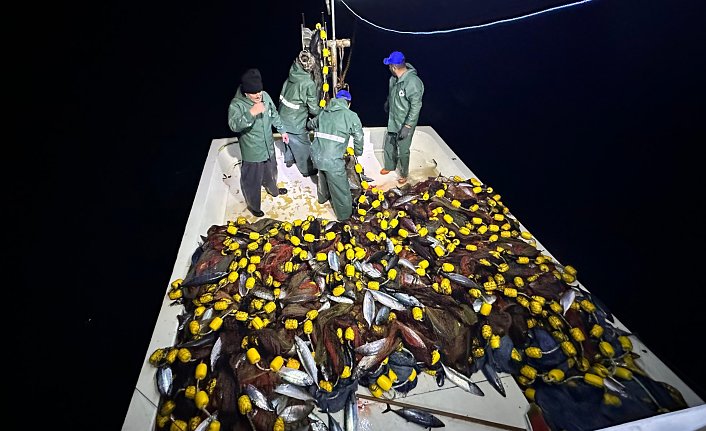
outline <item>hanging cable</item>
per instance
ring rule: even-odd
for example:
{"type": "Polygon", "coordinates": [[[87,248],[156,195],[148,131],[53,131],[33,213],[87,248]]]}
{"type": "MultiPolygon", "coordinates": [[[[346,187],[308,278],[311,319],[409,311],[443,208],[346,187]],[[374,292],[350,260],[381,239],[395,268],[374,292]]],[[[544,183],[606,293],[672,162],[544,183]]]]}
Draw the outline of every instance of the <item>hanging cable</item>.
{"type": "Polygon", "coordinates": [[[341,81],[344,82],[345,78],[350,66],[351,59],[353,47],[355,46],[355,39],[357,27],[357,21],[354,21],[354,25],[353,34],[351,38],[351,44],[347,60],[346,65],[341,75],[341,81]]]}
{"type": "Polygon", "coordinates": [[[428,35],[443,34],[488,27],[495,25],[519,20],[542,14],[561,9],[579,5],[593,1],[594,0],[583,0],[568,4],[557,6],[531,13],[515,17],[494,21],[487,23],[475,25],[444,30],[424,31],[405,31],[387,28],[374,23],[362,17],[358,14],[343,0],[339,0],[352,14],[360,20],[378,29],[390,32],[401,34],[428,35]]]}

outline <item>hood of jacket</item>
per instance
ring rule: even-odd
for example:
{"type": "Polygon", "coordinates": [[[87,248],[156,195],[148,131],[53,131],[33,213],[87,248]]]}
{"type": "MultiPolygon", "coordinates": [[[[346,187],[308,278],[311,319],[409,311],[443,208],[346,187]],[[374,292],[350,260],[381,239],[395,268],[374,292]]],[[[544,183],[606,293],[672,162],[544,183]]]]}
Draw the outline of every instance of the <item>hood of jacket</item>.
{"type": "Polygon", "coordinates": [[[288,81],[292,83],[300,82],[306,80],[312,80],[312,75],[308,72],[300,65],[298,61],[294,61],[290,68],[288,77],[288,81]]]}
{"type": "Polygon", "coordinates": [[[348,108],[348,101],[344,99],[331,99],[328,103],[326,107],[323,109],[326,111],[332,112],[348,108]]]}

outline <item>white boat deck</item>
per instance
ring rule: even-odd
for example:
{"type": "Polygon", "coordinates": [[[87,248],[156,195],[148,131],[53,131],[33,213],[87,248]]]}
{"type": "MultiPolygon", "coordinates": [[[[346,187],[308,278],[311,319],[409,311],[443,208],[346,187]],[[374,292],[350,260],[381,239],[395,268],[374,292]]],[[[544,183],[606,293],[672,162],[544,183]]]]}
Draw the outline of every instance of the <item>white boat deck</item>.
{"type": "MultiPolygon", "coordinates": [[[[521,430],[530,429],[525,418],[528,404],[521,390],[510,375],[500,375],[508,397],[503,398],[489,385],[480,372],[471,376],[485,393],[484,397],[473,396],[450,384],[439,388],[431,376],[420,374],[419,385],[404,398],[396,401],[453,414],[447,417],[435,413],[445,424],[446,430],[487,430],[492,429],[521,430]]],[[[240,189],[238,164],[240,152],[236,139],[216,139],[212,141],[170,280],[185,277],[192,252],[211,225],[221,225],[241,215],[252,221],[256,220],[245,208],[245,203],[240,189]]],[[[122,429],[128,431],[153,430],[160,398],[155,382],[156,368],[149,364],[148,357],[156,348],[174,345],[180,308],[171,306],[166,294],[168,286],[164,286],[165,296],[122,429]]],[[[643,344],[635,337],[631,337],[635,351],[640,353],[639,363],[653,379],[668,383],[680,391],[690,408],[609,428],[615,430],[693,430],[706,429],[706,407],[703,400],[643,344]]],[[[279,186],[288,188],[289,194],[273,198],[263,191],[262,209],[269,218],[284,220],[304,219],[309,215],[330,219],[335,218],[329,204],[319,205],[316,198],[316,185],[308,178],[303,178],[295,166],[288,168],[283,164],[282,148],[278,146],[279,186]]],[[[417,128],[413,139],[409,180],[415,182],[440,174],[447,177],[457,175],[463,178],[477,177],[453,152],[431,127],[423,126],[417,128]]],[[[379,188],[386,189],[397,186],[397,174],[380,175],[385,127],[364,128],[365,140],[364,154],[359,159],[365,170],[365,174],[375,180],[373,184],[379,188]]],[[[392,413],[380,414],[386,407],[384,403],[362,399],[359,411],[361,430],[380,430],[408,426],[404,419],[392,413]]],[[[552,253],[538,241],[536,246],[548,254],[552,253]]],[[[368,388],[360,388],[359,394],[369,396],[368,388]]],[[[342,411],[334,415],[342,424],[342,411]]],[[[616,318],[618,327],[627,330],[616,318]]]]}

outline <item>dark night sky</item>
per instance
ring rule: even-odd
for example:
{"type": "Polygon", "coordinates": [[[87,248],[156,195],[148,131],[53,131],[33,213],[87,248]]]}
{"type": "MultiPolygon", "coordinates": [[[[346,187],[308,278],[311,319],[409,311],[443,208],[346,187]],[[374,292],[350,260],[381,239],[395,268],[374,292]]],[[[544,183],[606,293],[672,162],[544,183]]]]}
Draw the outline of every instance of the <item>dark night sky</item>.
{"type": "MultiPolygon", "coordinates": [[[[513,23],[441,36],[393,35],[356,22],[341,4],[337,8],[337,37],[354,37],[348,76],[356,110],[365,126],[383,126],[386,121],[382,110],[389,73],[381,61],[391,50],[401,50],[418,70],[426,88],[420,124],[432,126],[477,175],[503,195],[505,204],[560,262],[577,267],[580,280],[679,375],[706,399],[704,368],[696,362],[693,346],[703,335],[703,219],[696,207],[703,198],[700,159],[693,150],[705,141],[706,30],[703,1],[598,0],[588,4],[513,23]]],[[[55,396],[51,404],[76,429],[100,424],[100,429],[120,429],[164,295],[211,140],[234,135],[227,127],[227,107],[244,69],[257,66],[262,71],[266,90],[276,98],[299,46],[299,26],[303,12],[310,27],[325,9],[323,0],[281,2],[173,2],[141,4],[102,2],[78,6],[56,6],[18,16],[23,24],[17,42],[20,70],[32,85],[13,84],[24,95],[18,106],[32,108],[28,121],[18,123],[30,157],[43,160],[31,175],[35,182],[14,184],[11,198],[30,207],[17,211],[24,222],[51,223],[52,232],[40,230],[38,241],[54,244],[47,258],[22,260],[19,268],[36,273],[38,265],[69,287],[52,287],[52,310],[62,310],[60,333],[48,341],[71,359],[56,370],[57,378],[41,380],[55,396]],[[71,370],[75,397],[60,396],[67,383],[61,376],[71,370]]],[[[426,30],[482,23],[562,3],[548,0],[495,2],[473,6],[462,0],[389,0],[384,8],[375,0],[349,0],[360,14],[384,26],[407,30],[426,30]]]]}

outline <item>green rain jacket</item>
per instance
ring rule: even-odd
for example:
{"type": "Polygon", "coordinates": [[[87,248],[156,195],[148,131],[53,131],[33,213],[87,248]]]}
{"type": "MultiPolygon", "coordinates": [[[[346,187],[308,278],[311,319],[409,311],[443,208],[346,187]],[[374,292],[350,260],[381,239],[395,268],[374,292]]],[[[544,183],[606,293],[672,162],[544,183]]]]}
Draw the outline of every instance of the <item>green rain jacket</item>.
{"type": "Polygon", "coordinates": [[[302,134],[306,132],[306,124],[310,114],[314,116],[318,115],[320,109],[317,91],[317,87],[309,72],[305,71],[296,60],[290,68],[288,79],[284,83],[279,98],[280,104],[279,113],[286,131],[295,134],[302,134]]]}
{"type": "Polygon", "coordinates": [[[262,91],[262,100],[265,105],[265,111],[253,117],[248,110],[255,104],[238,87],[237,91],[230,104],[228,114],[228,123],[231,130],[239,134],[239,142],[243,161],[250,162],[260,162],[268,160],[274,152],[274,139],[271,132],[273,126],[281,133],[285,131],[276,106],[267,92],[262,91]]]}
{"type": "Polygon", "coordinates": [[[315,129],[314,140],[312,144],[312,159],[318,169],[332,172],[345,170],[343,158],[351,135],[354,139],[354,151],[357,156],[362,154],[364,141],[362,124],[357,114],[348,108],[346,99],[331,99],[329,103],[311,123],[315,129]]]}
{"type": "Polygon", "coordinates": [[[397,133],[406,124],[412,127],[416,127],[422,105],[422,99],[424,91],[424,86],[421,80],[417,75],[416,69],[410,64],[406,63],[407,70],[401,77],[391,76],[389,82],[388,102],[389,108],[389,114],[387,130],[392,133],[397,133]]]}

